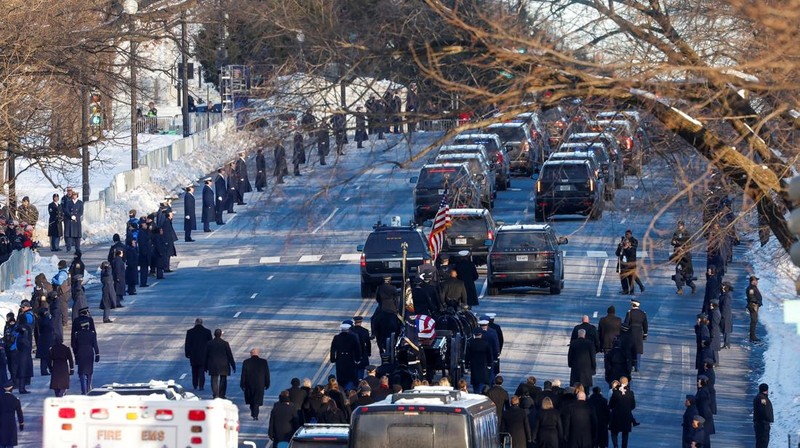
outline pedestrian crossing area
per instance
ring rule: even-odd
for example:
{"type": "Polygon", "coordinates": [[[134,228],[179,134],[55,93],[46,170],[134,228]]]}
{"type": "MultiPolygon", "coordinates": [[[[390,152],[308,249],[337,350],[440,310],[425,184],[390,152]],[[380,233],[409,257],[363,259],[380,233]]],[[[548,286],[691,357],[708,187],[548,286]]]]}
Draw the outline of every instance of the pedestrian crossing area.
{"type": "MultiPolygon", "coordinates": [[[[250,266],[257,265],[294,265],[327,264],[356,264],[360,262],[361,253],[345,253],[343,254],[304,254],[273,256],[252,256],[224,258],[205,258],[177,259],[177,269],[214,267],[215,266],[226,267],[244,265],[250,266]]],[[[564,251],[564,257],[576,259],[596,259],[603,260],[610,259],[615,260],[616,258],[613,252],[591,250],[585,251],[564,251]]],[[[666,260],[669,253],[655,254],[645,251],[638,251],[637,255],[640,261],[653,256],[666,260]]]]}

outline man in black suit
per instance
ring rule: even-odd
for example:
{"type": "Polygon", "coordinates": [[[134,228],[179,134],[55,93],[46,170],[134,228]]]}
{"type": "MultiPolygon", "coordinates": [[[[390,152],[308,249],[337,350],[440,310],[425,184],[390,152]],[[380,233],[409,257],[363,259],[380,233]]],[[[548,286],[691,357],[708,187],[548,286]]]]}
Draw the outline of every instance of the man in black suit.
{"type": "Polygon", "coordinates": [[[259,348],[253,348],[250,352],[251,357],[243,362],[240,382],[240,386],[244,394],[245,403],[249,405],[253,419],[258,421],[259,409],[263,402],[265,390],[270,387],[270,374],[267,360],[259,357],[259,348]]]}
{"type": "Polygon", "coordinates": [[[184,214],[185,212],[184,222],[185,242],[191,242],[195,241],[191,237],[191,232],[197,228],[196,219],[196,203],[194,195],[194,185],[190,185],[185,188],[184,203],[184,214]]]}
{"type": "Polygon", "coordinates": [[[185,355],[190,361],[192,373],[192,384],[194,390],[204,390],[205,378],[204,370],[206,358],[206,346],[212,339],[211,331],[207,328],[203,326],[203,320],[200,318],[196,318],[194,327],[186,331],[185,346],[185,355]]]}
{"type": "Polygon", "coordinates": [[[211,232],[210,224],[216,212],[215,207],[215,203],[214,192],[211,187],[212,180],[210,177],[204,179],[204,185],[202,193],[202,208],[201,219],[203,223],[203,228],[204,232],[211,232]]]}
{"type": "Polygon", "coordinates": [[[268,432],[268,436],[275,447],[282,442],[289,442],[295,432],[299,427],[298,415],[291,403],[288,391],[282,391],[279,396],[279,402],[274,405],[270,415],[268,432]]]}
{"type": "Polygon", "coordinates": [[[219,168],[217,171],[217,176],[214,182],[215,188],[215,219],[217,225],[222,225],[224,224],[222,216],[223,210],[225,210],[227,205],[225,202],[228,190],[223,168],[219,168]]]}

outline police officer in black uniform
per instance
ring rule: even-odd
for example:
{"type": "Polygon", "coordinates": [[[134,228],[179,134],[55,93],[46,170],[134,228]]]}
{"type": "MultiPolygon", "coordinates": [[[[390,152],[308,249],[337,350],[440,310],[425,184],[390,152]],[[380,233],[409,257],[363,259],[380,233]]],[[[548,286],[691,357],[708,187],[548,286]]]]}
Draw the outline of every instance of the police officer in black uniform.
{"type": "Polygon", "coordinates": [[[217,176],[214,181],[215,191],[215,220],[217,225],[223,225],[224,223],[222,216],[224,211],[227,207],[227,205],[225,201],[228,193],[227,185],[223,168],[219,168],[217,171],[217,176]]]}
{"type": "Polygon", "coordinates": [[[753,421],[756,443],[755,448],[768,448],[770,437],[770,429],[771,425],[774,421],[774,417],[772,404],[768,396],[769,390],[769,386],[765,383],[759,384],[759,392],[753,400],[753,421]]]}
{"type": "Polygon", "coordinates": [[[358,364],[361,359],[361,351],[359,339],[355,334],[349,331],[352,325],[348,321],[344,321],[340,326],[340,333],[335,336],[331,342],[330,357],[330,362],[336,364],[336,374],[337,380],[345,390],[352,390],[357,384],[358,379],[357,372],[358,364]]]}
{"type": "Polygon", "coordinates": [[[759,278],[752,276],[749,279],[749,285],[746,290],[747,308],[750,315],[750,325],[749,336],[751,342],[757,342],[761,340],[756,337],[755,330],[756,332],[756,325],[758,321],[758,316],[759,308],[763,305],[762,296],[757,286],[759,278]]]}

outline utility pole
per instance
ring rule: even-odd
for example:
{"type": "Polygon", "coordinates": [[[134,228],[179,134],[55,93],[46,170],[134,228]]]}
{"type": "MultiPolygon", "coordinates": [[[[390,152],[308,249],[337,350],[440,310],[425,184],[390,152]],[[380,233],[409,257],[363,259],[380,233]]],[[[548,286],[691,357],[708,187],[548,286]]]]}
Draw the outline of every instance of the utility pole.
{"type": "Polygon", "coordinates": [[[89,95],[87,87],[83,85],[80,90],[81,112],[81,130],[80,134],[81,142],[82,170],[82,201],[85,202],[89,201],[90,192],[89,177],[89,162],[88,129],[89,125],[88,110],[88,105],[89,95]]]}
{"type": "MultiPolygon", "coordinates": [[[[130,41],[130,55],[129,59],[130,79],[130,94],[131,106],[130,110],[131,116],[131,169],[138,169],[138,126],[137,103],[136,87],[137,81],[137,77],[135,56],[137,43],[132,39],[130,41]]],[[[130,23],[131,33],[134,29],[134,17],[130,14],[130,23]]]]}
{"type": "Polygon", "coordinates": [[[181,38],[180,42],[181,50],[181,60],[182,60],[180,77],[181,79],[181,98],[183,137],[188,137],[191,133],[188,106],[188,60],[187,33],[186,12],[185,10],[181,12],[181,38]]]}

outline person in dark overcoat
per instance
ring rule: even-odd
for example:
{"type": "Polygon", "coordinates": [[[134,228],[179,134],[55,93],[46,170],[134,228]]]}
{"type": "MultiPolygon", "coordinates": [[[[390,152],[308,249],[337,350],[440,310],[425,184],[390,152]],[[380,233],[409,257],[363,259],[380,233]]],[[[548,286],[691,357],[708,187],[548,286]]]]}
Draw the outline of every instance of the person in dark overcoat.
{"type": "Polygon", "coordinates": [[[131,234],[126,238],[125,247],[125,280],[127,287],[127,295],[136,295],[136,287],[139,282],[138,264],[139,260],[139,253],[138,244],[131,234]]]}
{"type": "Polygon", "coordinates": [[[33,373],[33,360],[32,356],[33,346],[33,335],[35,324],[35,319],[32,312],[29,300],[26,299],[21,302],[21,307],[14,330],[15,334],[16,356],[16,366],[14,378],[16,384],[19,388],[21,394],[27,394],[26,386],[30,384],[33,373]]]}
{"type": "Polygon", "coordinates": [[[491,382],[491,375],[493,360],[491,349],[489,342],[483,339],[483,333],[479,328],[473,332],[473,338],[467,345],[464,357],[465,367],[470,370],[470,380],[474,393],[482,393],[484,388],[488,387],[491,382]]]}
{"type": "Polygon", "coordinates": [[[317,132],[317,148],[318,156],[320,161],[320,165],[326,165],[325,158],[329,152],[330,140],[330,136],[328,127],[324,122],[320,128],[317,132]]]}
{"type": "Polygon", "coordinates": [[[609,440],[608,428],[610,416],[610,412],[608,406],[608,402],[602,394],[600,387],[595,386],[592,390],[592,394],[587,401],[593,410],[597,421],[593,447],[596,448],[608,448],[608,438],[609,440]]]}
{"type": "Polygon", "coordinates": [[[234,208],[234,204],[238,204],[240,194],[238,190],[238,180],[234,162],[229,162],[226,172],[227,194],[226,199],[227,209],[227,213],[235,213],[234,208]]]}
{"type": "Polygon", "coordinates": [[[152,231],[150,227],[150,224],[144,217],[140,222],[139,232],[137,232],[137,242],[139,258],[138,257],[139,277],[139,287],[141,288],[149,286],[147,282],[151,259],[153,254],[152,239],[152,231]]]}
{"type": "Polygon", "coordinates": [[[99,308],[103,311],[103,323],[111,323],[110,312],[112,309],[116,308],[116,295],[114,287],[113,275],[111,271],[111,265],[106,261],[102,262],[100,267],[101,271],[101,280],[102,290],[99,308]]]}
{"type": "Polygon", "coordinates": [[[236,371],[236,366],[229,343],[222,338],[223,333],[221,329],[215,329],[213,339],[206,344],[206,355],[205,370],[210,374],[213,398],[226,398],[227,386],[227,378],[231,373],[236,371]]]}
{"type": "Polygon", "coordinates": [[[260,406],[263,405],[264,391],[270,388],[270,374],[267,360],[259,357],[259,348],[253,348],[250,352],[250,358],[244,361],[243,360],[240,381],[240,387],[243,391],[245,403],[249,405],[253,420],[258,420],[260,406]]]}
{"type": "Polygon", "coordinates": [[[364,316],[355,316],[352,318],[353,323],[350,329],[350,332],[356,335],[359,340],[361,354],[361,358],[358,363],[357,378],[361,379],[365,379],[365,369],[369,364],[369,360],[372,350],[372,346],[370,332],[363,325],[364,316]]]}
{"type": "Polygon", "coordinates": [[[274,165],[273,175],[277,178],[276,183],[280,184],[284,183],[283,177],[288,174],[288,170],[286,156],[286,152],[285,148],[280,141],[276,143],[274,150],[274,159],[275,167],[274,165]]]}
{"type": "Polygon", "coordinates": [[[203,232],[211,232],[210,224],[215,218],[215,201],[214,192],[211,187],[212,182],[212,178],[205,178],[202,193],[201,220],[203,224],[203,232]]]}
{"type": "Polygon", "coordinates": [[[504,413],[510,405],[510,399],[507,391],[502,386],[504,380],[501,375],[496,375],[494,379],[494,384],[483,393],[495,404],[497,417],[498,421],[498,425],[501,425],[504,413]]]}
{"type": "Polygon", "coordinates": [[[78,366],[78,372],[81,388],[81,393],[85,395],[92,387],[92,380],[94,363],[99,362],[100,356],[96,332],[94,328],[93,322],[88,314],[88,308],[81,311],[81,316],[73,322],[71,345],[75,357],[75,361],[78,366]]]}
{"type": "Polygon", "coordinates": [[[109,249],[107,255],[107,261],[112,264],[116,251],[120,250],[124,250],[125,244],[123,243],[119,234],[114,234],[112,238],[112,245],[109,249]]]}
{"type": "Polygon", "coordinates": [[[192,373],[192,384],[194,390],[204,390],[205,380],[206,349],[208,342],[212,340],[212,334],[210,330],[203,326],[203,319],[197,318],[193,327],[186,332],[185,343],[185,357],[189,359],[192,373]]]}
{"type": "Polygon", "coordinates": [[[20,400],[12,394],[13,384],[10,380],[3,383],[4,393],[0,394],[0,446],[7,447],[18,446],[18,437],[17,428],[21,432],[24,428],[24,418],[20,400]]]}
{"type": "Polygon", "coordinates": [[[635,346],[637,355],[634,361],[634,371],[638,371],[640,358],[643,353],[643,347],[644,341],[647,337],[648,333],[648,322],[646,313],[640,309],[639,310],[640,302],[636,299],[631,299],[631,308],[627,313],[624,322],[630,329],[635,346]]]}
{"type": "Polygon", "coordinates": [[[114,287],[116,298],[115,307],[119,308],[123,307],[122,303],[123,297],[125,294],[125,269],[124,252],[120,250],[116,252],[115,256],[111,264],[111,269],[114,283],[114,287]]]}
{"type": "Polygon", "coordinates": [[[305,164],[306,162],[305,148],[303,139],[303,135],[299,130],[294,134],[293,141],[293,153],[292,155],[293,173],[294,176],[300,176],[299,165],[301,164],[305,164]]]}
{"type": "Polygon", "coordinates": [[[164,273],[169,267],[170,248],[169,241],[169,237],[165,233],[163,228],[154,231],[153,236],[153,264],[155,265],[156,275],[156,279],[164,279],[164,273]]]}
{"type": "Polygon", "coordinates": [[[697,391],[695,395],[695,402],[699,415],[705,419],[704,427],[705,433],[705,446],[710,446],[710,436],[715,434],[714,414],[716,410],[713,401],[710,389],[708,386],[708,377],[704,375],[699,375],[697,383],[697,391]]]}
{"type": "Polygon", "coordinates": [[[682,417],[682,448],[692,448],[691,445],[690,435],[692,432],[693,427],[692,423],[695,416],[699,415],[695,403],[695,399],[694,395],[687,395],[684,404],[686,408],[682,417]]]}
{"type": "Polygon", "coordinates": [[[52,317],[48,307],[40,307],[36,324],[38,331],[38,337],[36,353],[36,358],[40,359],[40,376],[46,376],[50,374],[49,365],[49,358],[50,348],[54,343],[54,334],[52,317]]]}
{"type": "Polygon", "coordinates": [[[64,215],[63,210],[59,201],[59,194],[53,194],[53,201],[48,206],[48,212],[49,216],[48,223],[48,235],[50,238],[51,251],[60,251],[59,244],[60,246],[60,240],[64,233],[63,229],[64,215]]]}
{"type": "Polygon", "coordinates": [[[64,328],[67,323],[67,313],[68,305],[65,298],[59,295],[56,290],[52,290],[47,296],[47,300],[52,318],[54,335],[64,337],[64,328]]]}
{"type": "Polygon", "coordinates": [[[623,376],[630,377],[632,366],[632,358],[629,352],[627,353],[624,351],[621,345],[621,340],[615,340],[612,348],[604,357],[604,361],[605,379],[610,388],[613,382],[623,376]]]}
{"type": "Polygon", "coordinates": [[[621,330],[622,321],[620,317],[615,314],[615,307],[612,305],[607,308],[607,315],[600,319],[598,326],[598,337],[600,340],[601,348],[604,353],[608,353],[612,349],[614,340],[619,334],[621,330]]]}
{"type": "Polygon", "coordinates": [[[297,415],[293,407],[289,401],[289,396],[288,392],[284,391],[279,395],[279,401],[273,407],[270,414],[268,430],[268,436],[275,447],[282,442],[289,442],[296,431],[300,426],[297,415]]]}
{"type": "Polygon", "coordinates": [[[357,148],[363,148],[363,142],[368,140],[366,125],[366,118],[363,106],[358,106],[356,110],[355,119],[356,126],[354,139],[357,144],[357,148]]]}
{"type": "Polygon", "coordinates": [[[550,397],[546,397],[542,399],[541,409],[537,415],[537,419],[532,431],[533,440],[537,448],[559,448],[559,443],[564,439],[564,433],[559,412],[555,409],[552,401],[550,397]]]}
{"type": "Polygon", "coordinates": [[[719,299],[712,299],[710,302],[710,306],[708,315],[709,317],[710,345],[710,352],[715,363],[719,363],[719,352],[722,346],[722,317],[719,308],[719,299]]]}
{"type": "Polygon", "coordinates": [[[8,374],[8,378],[12,380],[15,378],[16,373],[17,359],[16,336],[15,330],[16,324],[16,319],[13,312],[7,313],[3,333],[3,339],[4,351],[6,355],[8,374]]]}
{"type": "Polygon", "coordinates": [[[344,155],[343,149],[345,144],[347,143],[346,130],[346,120],[344,112],[338,112],[332,116],[330,121],[334,134],[337,155],[344,155]]]}
{"type": "Polygon", "coordinates": [[[577,339],[571,341],[568,352],[568,365],[571,369],[570,376],[570,385],[579,382],[587,388],[591,388],[593,384],[592,378],[596,371],[596,355],[595,346],[593,342],[587,339],[586,334],[586,330],[580,328],[577,339]]]}
{"type": "Polygon", "coordinates": [[[252,187],[250,183],[245,157],[246,153],[242,150],[239,154],[239,158],[235,162],[236,185],[236,189],[239,195],[237,205],[247,205],[244,201],[244,194],[247,193],[252,192],[252,187]]]}
{"type": "MultiPolygon", "coordinates": [[[[704,299],[701,312],[708,313],[709,305],[710,300],[718,298],[721,293],[720,280],[717,269],[713,264],[707,268],[706,277],[706,284],[704,294],[704,299]]],[[[708,430],[707,421],[705,427],[707,433],[708,430]]]]}
{"type": "Polygon", "coordinates": [[[531,442],[532,438],[531,433],[531,428],[528,419],[526,410],[520,407],[520,397],[515,395],[510,398],[510,407],[503,415],[501,422],[501,432],[505,432],[510,434],[512,439],[512,444],[511,448],[526,448],[527,444],[531,442]]]}
{"type": "Polygon", "coordinates": [[[721,288],[722,293],[719,298],[719,308],[721,315],[721,327],[723,335],[723,342],[722,349],[730,348],[730,337],[732,333],[732,302],[731,293],[733,290],[732,285],[727,281],[723,281],[721,288]]]}
{"type": "Polygon", "coordinates": [[[479,305],[478,295],[475,283],[479,277],[476,266],[469,256],[460,253],[458,258],[452,268],[457,272],[459,280],[463,281],[466,290],[467,298],[467,303],[469,307],[474,307],[479,305]]]}
{"type": "Polygon", "coordinates": [[[697,314],[697,320],[694,327],[696,339],[696,346],[695,367],[699,372],[703,366],[703,362],[710,353],[711,339],[710,330],[708,323],[707,315],[703,313],[697,314]]]}
{"type": "Polygon", "coordinates": [[[74,372],[74,363],[72,351],[63,342],[63,337],[56,336],[53,345],[49,351],[49,369],[51,373],[50,387],[54,392],[56,397],[63,397],[69,388],[70,381],[70,377],[74,372]]]}
{"type": "Polygon", "coordinates": [[[73,191],[72,197],[67,200],[63,208],[65,218],[64,223],[64,235],[67,252],[71,251],[74,245],[75,250],[80,250],[80,244],[82,236],[82,219],[84,211],[83,207],[83,203],[78,197],[78,193],[73,191]]]}
{"type": "Polygon", "coordinates": [[[609,422],[609,428],[614,446],[618,447],[617,438],[618,434],[622,432],[622,448],[628,448],[628,440],[633,424],[634,419],[632,412],[636,406],[635,396],[632,390],[628,389],[628,378],[622,377],[612,392],[609,407],[611,414],[609,422]]]}
{"type": "Polygon", "coordinates": [[[255,187],[258,192],[262,192],[264,187],[266,186],[266,160],[262,149],[258,149],[255,159],[256,163],[256,168],[255,187]]]}
{"type": "Polygon", "coordinates": [[[359,364],[362,358],[361,351],[360,342],[357,336],[349,331],[351,325],[347,320],[340,325],[340,333],[333,337],[331,344],[330,355],[330,362],[336,364],[336,377],[341,385],[347,390],[355,388],[357,384],[358,378],[357,373],[359,364]]]}
{"type": "Polygon", "coordinates": [[[406,93],[406,112],[410,115],[406,119],[409,133],[414,133],[416,126],[416,121],[418,118],[413,116],[419,109],[420,102],[416,83],[411,83],[406,93]]]}
{"type": "Polygon", "coordinates": [[[223,216],[223,210],[232,210],[232,205],[229,209],[228,202],[228,188],[224,171],[224,168],[218,168],[216,176],[214,180],[215,200],[215,211],[214,215],[216,224],[220,225],[224,225],[223,216]]]}
{"type": "Polygon", "coordinates": [[[582,322],[574,327],[571,334],[570,341],[577,339],[578,335],[578,331],[581,329],[585,330],[586,339],[593,343],[595,347],[595,352],[598,353],[602,351],[602,345],[599,336],[597,328],[591,323],[588,315],[582,315],[582,322]]]}
{"type": "Polygon", "coordinates": [[[570,406],[565,418],[564,431],[567,441],[566,448],[593,448],[595,438],[598,428],[597,417],[592,408],[586,400],[586,396],[585,392],[578,392],[576,395],[577,400],[570,406]]]}
{"type": "Polygon", "coordinates": [[[185,188],[184,201],[184,224],[185,242],[191,242],[195,241],[191,237],[191,232],[197,229],[196,212],[196,201],[194,195],[194,186],[190,185],[185,188]]]}

